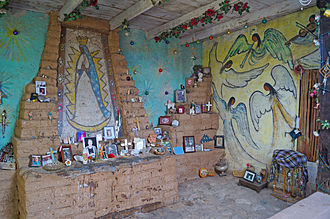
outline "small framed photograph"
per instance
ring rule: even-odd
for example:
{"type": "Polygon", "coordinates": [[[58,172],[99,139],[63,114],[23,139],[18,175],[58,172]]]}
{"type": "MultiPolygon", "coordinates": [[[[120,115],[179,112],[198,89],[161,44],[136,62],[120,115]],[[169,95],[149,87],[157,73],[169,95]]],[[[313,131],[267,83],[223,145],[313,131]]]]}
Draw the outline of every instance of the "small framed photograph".
{"type": "Polygon", "coordinates": [[[96,158],[97,149],[97,145],[98,146],[96,137],[85,137],[87,138],[83,138],[83,153],[86,154],[89,159],[96,158]]]}
{"type": "Polygon", "coordinates": [[[161,135],[162,133],[162,132],[161,128],[157,127],[155,127],[154,130],[157,135],[161,135]]]}
{"type": "Polygon", "coordinates": [[[108,158],[118,157],[116,156],[118,156],[118,152],[117,147],[115,144],[110,144],[106,146],[105,147],[105,151],[108,158]]]}
{"type": "Polygon", "coordinates": [[[42,164],[41,155],[30,155],[30,165],[28,166],[33,167],[40,167],[42,164]]]}
{"type": "Polygon", "coordinates": [[[77,138],[78,142],[83,142],[83,138],[87,137],[86,136],[86,132],[84,131],[78,131],[77,134],[77,138]]]}
{"type": "Polygon", "coordinates": [[[198,152],[203,151],[203,144],[196,144],[195,147],[196,152],[197,152],[200,151],[198,152]]]}
{"type": "Polygon", "coordinates": [[[201,109],[201,105],[200,104],[196,104],[195,107],[195,112],[196,114],[200,114],[202,112],[201,109]]]}
{"type": "Polygon", "coordinates": [[[254,182],[255,176],[256,178],[256,173],[248,170],[245,170],[245,172],[243,178],[248,181],[250,182],[254,182]]]}
{"type": "Polygon", "coordinates": [[[64,145],[66,146],[62,146],[61,154],[62,162],[64,162],[68,160],[73,161],[73,158],[72,149],[70,145],[64,145]]]}
{"type": "Polygon", "coordinates": [[[256,175],[256,179],[257,183],[261,184],[262,182],[262,176],[260,175],[256,175]]]}
{"type": "Polygon", "coordinates": [[[186,84],[189,86],[193,85],[194,81],[194,79],[192,78],[187,78],[186,80],[186,84]]]}
{"type": "Polygon", "coordinates": [[[105,127],[104,128],[104,138],[107,140],[114,139],[116,138],[115,134],[115,130],[114,126],[107,126],[105,127]]]}
{"type": "Polygon", "coordinates": [[[159,125],[171,125],[171,117],[169,116],[160,116],[159,119],[159,125]]]}
{"type": "Polygon", "coordinates": [[[176,103],[185,103],[186,101],[186,90],[184,89],[182,90],[176,90],[175,93],[175,97],[176,103]]]}
{"type": "Polygon", "coordinates": [[[52,163],[52,159],[51,155],[42,155],[42,166],[46,166],[44,165],[52,163]]]}
{"type": "Polygon", "coordinates": [[[184,114],[184,106],[178,106],[177,109],[178,114],[184,114]]]}
{"type": "Polygon", "coordinates": [[[35,82],[36,86],[36,93],[39,95],[46,95],[46,82],[44,81],[37,81],[35,82]]]}
{"type": "Polygon", "coordinates": [[[206,113],[207,112],[206,105],[207,104],[201,104],[201,109],[202,113],[206,113]]]}
{"type": "Polygon", "coordinates": [[[224,143],[224,136],[222,135],[216,135],[214,138],[215,144],[215,148],[225,148],[224,143]]]}
{"type": "Polygon", "coordinates": [[[183,137],[184,151],[186,153],[195,152],[195,141],[194,136],[185,136],[183,137]]]}

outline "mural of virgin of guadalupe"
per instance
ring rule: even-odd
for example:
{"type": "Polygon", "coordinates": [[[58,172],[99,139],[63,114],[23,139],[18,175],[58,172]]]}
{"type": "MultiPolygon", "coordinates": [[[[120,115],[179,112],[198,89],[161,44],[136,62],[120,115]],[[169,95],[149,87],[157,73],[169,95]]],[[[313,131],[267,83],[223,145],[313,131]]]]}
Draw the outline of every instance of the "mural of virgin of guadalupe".
{"type": "MultiPolygon", "coordinates": [[[[68,110],[66,114],[68,123],[76,129],[91,132],[99,131],[100,130],[109,123],[113,115],[109,106],[112,106],[105,99],[108,95],[104,88],[107,83],[102,80],[104,73],[100,70],[101,66],[98,62],[102,59],[94,57],[100,51],[90,52],[87,46],[88,38],[78,36],[77,40],[79,43],[79,51],[71,47],[74,53],[75,54],[69,55],[71,59],[68,63],[71,68],[67,69],[69,76],[68,78],[70,83],[66,84],[67,89],[72,92],[66,93],[66,95],[70,103],[66,106],[68,110]]],[[[108,79],[105,76],[104,79],[108,79]]]]}

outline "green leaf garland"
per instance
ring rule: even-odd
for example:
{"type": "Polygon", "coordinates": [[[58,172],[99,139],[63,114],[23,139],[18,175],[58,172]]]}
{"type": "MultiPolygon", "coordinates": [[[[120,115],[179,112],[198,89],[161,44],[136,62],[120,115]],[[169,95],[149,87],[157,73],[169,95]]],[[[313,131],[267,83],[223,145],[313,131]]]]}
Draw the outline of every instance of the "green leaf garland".
{"type": "Polygon", "coordinates": [[[64,17],[64,21],[73,21],[78,19],[82,17],[81,13],[85,8],[90,7],[95,7],[96,11],[97,9],[98,11],[99,7],[97,4],[98,1],[96,0],[83,0],[80,5],[75,8],[70,14],[64,14],[65,18],[64,17]]]}
{"type": "Polygon", "coordinates": [[[1,17],[6,14],[9,9],[9,6],[10,0],[2,0],[4,1],[0,1],[0,17],[1,17]]]}

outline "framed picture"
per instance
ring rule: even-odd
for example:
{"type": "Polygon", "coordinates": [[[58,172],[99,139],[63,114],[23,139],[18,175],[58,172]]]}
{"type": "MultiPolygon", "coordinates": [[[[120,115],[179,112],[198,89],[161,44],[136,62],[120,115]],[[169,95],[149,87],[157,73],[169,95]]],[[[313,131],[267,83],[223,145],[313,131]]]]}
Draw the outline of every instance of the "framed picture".
{"type": "Polygon", "coordinates": [[[96,158],[97,142],[97,141],[96,137],[85,137],[87,138],[83,138],[83,153],[86,154],[89,159],[96,158]]]}
{"type": "Polygon", "coordinates": [[[225,148],[224,143],[224,137],[223,135],[219,136],[221,135],[216,135],[214,138],[215,144],[215,148],[225,148]]]}
{"type": "Polygon", "coordinates": [[[66,146],[62,146],[61,154],[62,160],[62,162],[64,162],[68,160],[73,161],[73,158],[72,149],[70,145],[64,145],[66,146]]]}
{"type": "Polygon", "coordinates": [[[201,151],[203,151],[203,144],[196,144],[195,147],[196,152],[201,151]]]}
{"type": "Polygon", "coordinates": [[[182,90],[176,90],[175,92],[175,96],[176,98],[175,99],[177,103],[185,103],[186,101],[186,90],[184,89],[182,90]]]}
{"type": "Polygon", "coordinates": [[[52,163],[52,159],[51,155],[42,155],[42,166],[46,166],[44,165],[52,163]]]}
{"type": "Polygon", "coordinates": [[[155,127],[154,130],[157,135],[161,135],[162,133],[162,132],[161,128],[157,127],[155,127]]]}
{"type": "Polygon", "coordinates": [[[106,146],[105,147],[105,151],[108,158],[112,158],[113,156],[116,157],[118,156],[118,152],[117,147],[115,144],[110,144],[106,146]]]}
{"type": "Polygon", "coordinates": [[[185,153],[194,152],[195,152],[195,141],[194,136],[185,136],[183,137],[184,151],[185,153]]]}
{"type": "Polygon", "coordinates": [[[30,155],[30,167],[40,167],[42,164],[41,155],[30,155]]]}
{"type": "Polygon", "coordinates": [[[254,182],[254,181],[256,174],[257,173],[247,170],[246,169],[243,177],[243,178],[248,181],[250,182],[254,182]]]}
{"type": "Polygon", "coordinates": [[[257,183],[261,184],[262,182],[262,176],[260,175],[256,175],[256,179],[257,183]]]}
{"type": "Polygon", "coordinates": [[[107,140],[114,139],[116,138],[115,134],[115,130],[114,126],[107,126],[105,127],[104,128],[104,138],[107,140]]]}
{"type": "Polygon", "coordinates": [[[200,104],[196,104],[195,107],[195,112],[196,114],[200,114],[202,112],[201,109],[201,105],[200,104]]]}
{"type": "Polygon", "coordinates": [[[86,137],[86,132],[84,131],[79,131],[78,130],[77,135],[78,142],[82,142],[84,140],[82,139],[86,137]]]}
{"type": "Polygon", "coordinates": [[[171,117],[169,116],[160,116],[159,119],[159,125],[171,125],[171,117]]]}
{"type": "Polygon", "coordinates": [[[37,81],[35,82],[36,86],[36,93],[39,95],[46,95],[46,82],[44,81],[37,81]]]}
{"type": "Polygon", "coordinates": [[[184,106],[178,106],[177,109],[178,114],[184,114],[184,106]]]}

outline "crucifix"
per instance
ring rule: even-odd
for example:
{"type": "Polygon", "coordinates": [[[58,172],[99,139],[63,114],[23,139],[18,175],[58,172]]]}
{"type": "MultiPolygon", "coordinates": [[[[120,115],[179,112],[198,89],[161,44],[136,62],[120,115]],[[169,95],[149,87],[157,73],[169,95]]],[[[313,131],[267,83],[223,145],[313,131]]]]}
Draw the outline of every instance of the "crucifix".
{"type": "Polygon", "coordinates": [[[212,105],[210,102],[210,101],[206,104],[207,108],[208,113],[211,109],[212,105]]]}
{"type": "Polygon", "coordinates": [[[0,89],[0,106],[2,103],[2,98],[6,98],[7,96],[4,94],[3,93],[0,89]]]}
{"type": "Polygon", "coordinates": [[[137,130],[140,131],[140,123],[141,121],[137,118],[139,117],[136,117],[136,121],[135,121],[137,126],[137,130]]]}
{"type": "Polygon", "coordinates": [[[121,146],[125,148],[125,150],[128,150],[128,143],[127,139],[124,139],[124,142],[121,143],[121,146]]]}
{"type": "Polygon", "coordinates": [[[51,147],[49,152],[47,152],[48,156],[50,154],[52,158],[53,163],[55,160],[54,154],[58,152],[56,151],[54,151],[51,147]]]}

